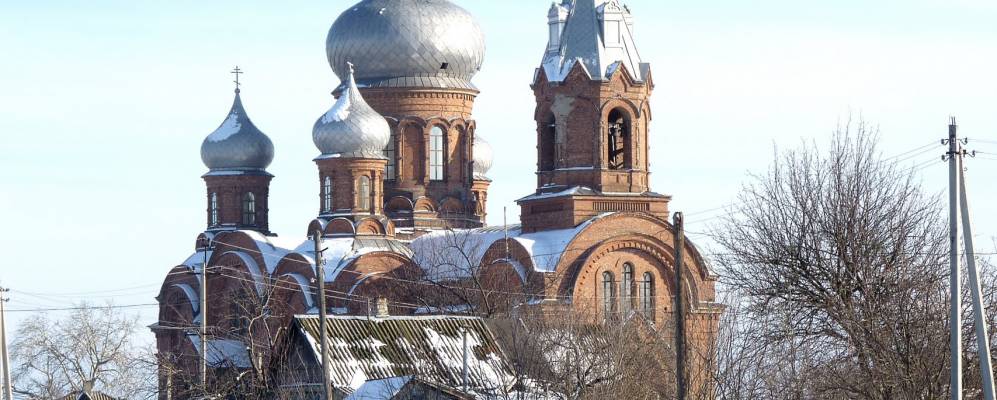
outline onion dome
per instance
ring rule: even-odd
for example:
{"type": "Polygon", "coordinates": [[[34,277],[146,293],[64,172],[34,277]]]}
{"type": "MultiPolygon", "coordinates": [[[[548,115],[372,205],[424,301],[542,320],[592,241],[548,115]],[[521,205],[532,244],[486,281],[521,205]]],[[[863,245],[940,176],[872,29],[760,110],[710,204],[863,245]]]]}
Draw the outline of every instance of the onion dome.
{"type": "Polygon", "coordinates": [[[262,171],[272,163],[274,155],[274,147],[272,141],[252,123],[243,107],[240,95],[240,90],[236,88],[234,102],[228,115],[218,128],[204,139],[201,148],[201,157],[203,162],[210,170],[209,174],[219,172],[244,171],[262,171]]]}
{"type": "Polygon", "coordinates": [[[484,179],[487,172],[491,169],[493,162],[493,150],[490,144],[475,133],[473,143],[473,170],[475,179],[484,179]]]}
{"type": "Polygon", "coordinates": [[[346,77],[348,68],[347,63],[351,62],[363,71],[354,77],[362,87],[409,87],[475,89],[469,80],[480,70],[484,57],[484,38],[479,25],[469,12],[446,0],[363,0],[342,13],[331,27],[326,41],[327,57],[332,68],[340,78],[346,77]]]}
{"type": "Polygon", "coordinates": [[[384,158],[383,150],[389,142],[391,137],[390,128],[384,117],[378,113],[366,103],[359,90],[353,76],[352,65],[349,65],[346,86],[332,108],[316,121],[313,130],[313,140],[315,144],[322,153],[321,157],[384,158]]]}

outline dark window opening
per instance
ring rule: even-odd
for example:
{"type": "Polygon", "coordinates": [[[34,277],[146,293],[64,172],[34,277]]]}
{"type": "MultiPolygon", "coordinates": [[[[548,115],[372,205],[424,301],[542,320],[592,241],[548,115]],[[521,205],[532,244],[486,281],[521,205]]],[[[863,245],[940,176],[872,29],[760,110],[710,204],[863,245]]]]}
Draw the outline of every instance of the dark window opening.
{"type": "Polygon", "coordinates": [[[447,70],[449,67],[449,63],[445,62],[441,65],[440,69],[445,70],[447,70]]]}
{"type": "Polygon", "coordinates": [[[255,196],[252,192],[248,192],[244,195],[243,202],[243,225],[247,225],[251,226],[256,224],[256,203],[255,196]]]}
{"type": "Polygon", "coordinates": [[[626,152],[627,144],[630,138],[630,125],[625,116],[620,110],[615,109],[610,112],[607,123],[608,127],[607,150],[608,150],[607,163],[609,169],[624,169],[626,161],[626,152]]]}
{"type": "Polygon", "coordinates": [[[649,272],[645,272],[643,275],[643,279],[641,282],[641,308],[646,319],[653,321],[654,319],[654,313],[655,295],[653,274],[649,272]]]}
{"type": "Polygon", "coordinates": [[[539,164],[538,166],[540,171],[549,171],[554,170],[556,150],[555,152],[556,129],[555,120],[553,115],[548,115],[542,124],[539,143],[539,164]]]}
{"type": "Polygon", "coordinates": [[[623,267],[623,278],[621,288],[621,296],[622,310],[626,315],[635,308],[635,288],[634,269],[633,265],[629,263],[625,263],[623,267]]]}
{"type": "Polygon", "coordinates": [[[604,317],[606,321],[614,320],[617,309],[616,286],[614,277],[611,272],[607,271],[602,273],[602,296],[604,317]]]}

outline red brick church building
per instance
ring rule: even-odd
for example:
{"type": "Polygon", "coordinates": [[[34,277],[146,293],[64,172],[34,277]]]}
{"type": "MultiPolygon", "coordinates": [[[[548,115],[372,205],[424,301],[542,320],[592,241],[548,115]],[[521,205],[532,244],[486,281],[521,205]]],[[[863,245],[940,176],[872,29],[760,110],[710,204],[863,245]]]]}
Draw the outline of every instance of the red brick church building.
{"type": "MultiPolygon", "coordinates": [[[[318,314],[317,281],[325,283],[327,312],[333,315],[368,315],[379,298],[387,299],[392,315],[414,315],[462,312],[481,315],[480,303],[457,294],[478,290],[503,300],[489,303],[486,315],[499,315],[526,308],[576,312],[594,324],[633,314],[653,323],[666,324],[674,317],[674,227],[668,222],[670,197],[650,189],[651,96],[654,86],[650,65],[639,57],[631,11],[618,0],[566,0],[553,4],[548,15],[549,35],[541,62],[530,85],[536,97],[536,191],[519,199],[521,224],[504,227],[485,225],[493,150],[478,133],[472,107],[479,92],[471,80],[484,61],[484,37],[472,14],[447,0],[364,0],[345,10],[330,27],[326,51],[331,68],[343,82],[335,91],[335,104],[313,124],[312,140],[317,147],[315,185],[300,192],[316,199],[315,219],[301,222],[301,231],[277,234],[269,229],[271,206],[268,195],[274,176],[266,170],[274,156],[274,143],[250,121],[237,88],[233,105],[220,126],[204,139],[200,153],[205,166],[205,230],[197,235],[193,253],[167,273],[159,295],[159,322],[153,326],[160,357],[174,362],[160,371],[163,386],[183,372],[195,377],[201,343],[196,328],[207,315],[210,368],[246,369],[267,363],[256,349],[275,345],[295,314],[318,314]],[[317,276],[314,234],[322,236],[324,276],[317,276]],[[200,309],[200,274],[207,271],[207,310],[200,309]]],[[[715,277],[692,243],[685,240],[683,288],[692,347],[706,348],[715,336],[720,307],[715,302],[715,277]]]]}

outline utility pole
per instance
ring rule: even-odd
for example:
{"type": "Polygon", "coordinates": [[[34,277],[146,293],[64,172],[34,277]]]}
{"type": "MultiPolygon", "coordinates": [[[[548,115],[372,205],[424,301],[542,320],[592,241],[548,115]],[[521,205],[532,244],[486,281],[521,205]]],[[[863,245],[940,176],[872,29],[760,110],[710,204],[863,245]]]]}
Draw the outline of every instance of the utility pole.
{"type": "Polygon", "coordinates": [[[947,143],[949,147],[948,155],[949,169],[950,230],[949,234],[950,250],[950,360],[951,369],[950,382],[951,400],[962,400],[962,367],[961,358],[962,354],[961,333],[961,301],[960,290],[961,286],[960,271],[959,232],[959,201],[958,178],[961,167],[961,161],[960,146],[957,137],[957,128],[955,117],[951,117],[949,128],[947,143]]]}
{"type": "Polygon", "coordinates": [[[5,321],[5,304],[10,298],[4,297],[4,293],[8,293],[10,289],[0,287],[0,354],[2,366],[3,390],[5,400],[13,400],[11,375],[10,368],[10,360],[7,347],[7,339],[5,321]]]}
{"type": "MultiPolygon", "coordinates": [[[[200,341],[201,349],[200,372],[201,386],[207,393],[207,350],[208,346],[207,335],[207,279],[208,259],[207,252],[211,245],[211,239],[206,239],[207,241],[202,251],[202,256],[203,260],[201,269],[199,298],[200,324],[200,341]]],[[[236,75],[237,80],[239,75],[236,75]]]]}
{"type": "Polygon", "coordinates": [[[684,220],[682,212],[676,212],[673,216],[673,222],[675,229],[674,235],[675,267],[675,291],[674,296],[675,318],[676,383],[677,397],[678,400],[685,400],[687,392],[686,385],[686,371],[685,314],[684,310],[682,277],[684,273],[684,263],[683,259],[684,241],[684,220]]]}
{"type": "Polygon", "coordinates": [[[964,158],[968,153],[961,147],[967,140],[958,138],[956,120],[952,116],[949,127],[949,138],[942,142],[949,145],[949,151],[946,156],[950,166],[950,266],[952,270],[951,286],[952,322],[951,326],[952,354],[952,386],[951,399],[957,400],[962,398],[961,377],[961,329],[960,310],[961,306],[959,269],[961,258],[959,251],[960,225],[960,216],[962,225],[969,281],[978,354],[980,366],[983,394],[984,400],[994,400],[994,386],[990,348],[978,269],[976,264],[971,221],[963,164],[964,158]]]}
{"type": "Polygon", "coordinates": [[[322,369],[323,373],[321,383],[323,390],[325,400],[333,400],[333,395],[330,383],[330,359],[328,351],[327,336],[327,319],[326,303],[324,279],[325,278],[322,242],[322,234],[320,230],[316,230],[312,233],[314,245],[316,270],[317,281],[318,280],[320,328],[320,347],[322,362],[322,369]]]}

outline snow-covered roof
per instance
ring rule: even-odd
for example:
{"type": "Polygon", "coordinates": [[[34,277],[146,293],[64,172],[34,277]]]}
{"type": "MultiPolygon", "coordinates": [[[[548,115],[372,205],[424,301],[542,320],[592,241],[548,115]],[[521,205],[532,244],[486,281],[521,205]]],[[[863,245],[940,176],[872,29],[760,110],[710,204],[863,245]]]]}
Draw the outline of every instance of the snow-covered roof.
{"type": "Polygon", "coordinates": [[[373,380],[364,381],[353,393],[346,397],[346,400],[377,400],[392,399],[407,384],[416,378],[412,375],[373,380]]]}
{"type": "MultiPolygon", "coordinates": [[[[462,332],[467,334],[468,354],[468,385],[480,391],[507,390],[514,380],[513,372],[503,357],[494,336],[481,318],[473,317],[440,316],[371,318],[367,317],[329,316],[327,320],[327,333],[332,362],[330,381],[332,385],[347,391],[361,388],[363,382],[412,375],[453,387],[459,386],[462,380],[464,353],[462,332]]],[[[300,315],[295,317],[295,325],[316,357],[320,358],[320,319],[316,316],[300,315]]]]}
{"type": "Polygon", "coordinates": [[[634,41],[631,11],[622,5],[619,0],[576,0],[572,3],[568,1],[556,6],[567,12],[567,18],[557,40],[558,44],[556,48],[550,47],[546,53],[541,66],[550,82],[561,82],[576,64],[580,63],[589,77],[594,80],[606,81],[621,65],[625,65],[636,81],[645,81],[649,65],[642,62],[634,41]]]}
{"type": "MultiPolygon", "coordinates": [[[[251,368],[250,357],[246,344],[238,340],[224,339],[209,339],[207,342],[207,362],[210,366],[220,368],[251,368]]],[[[200,354],[201,350],[200,336],[194,332],[186,335],[193,345],[196,351],[200,354]]]]}
{"type": "MultiPolygon", "coordinates": [[[[511,225],[506,228],[499,226],[462,230],[438,231],[421,236],[412,242],[413,260],[424,269],[431,279],[452,279],[470,276],[481,268],[482,259],[490,246],[497,241],[506,237],[522,246],[530,256],[534,270],[538,272],[554,272],[569,244],[578,234],[593,222],[610,213],[606,213],[591,219],[573,228],[523,233],[520,225],[511,225]]],[[[515,265],[523,271],[517,271],[522,276],[526,275],[525,267],[516,262],[515,265]]]]}

